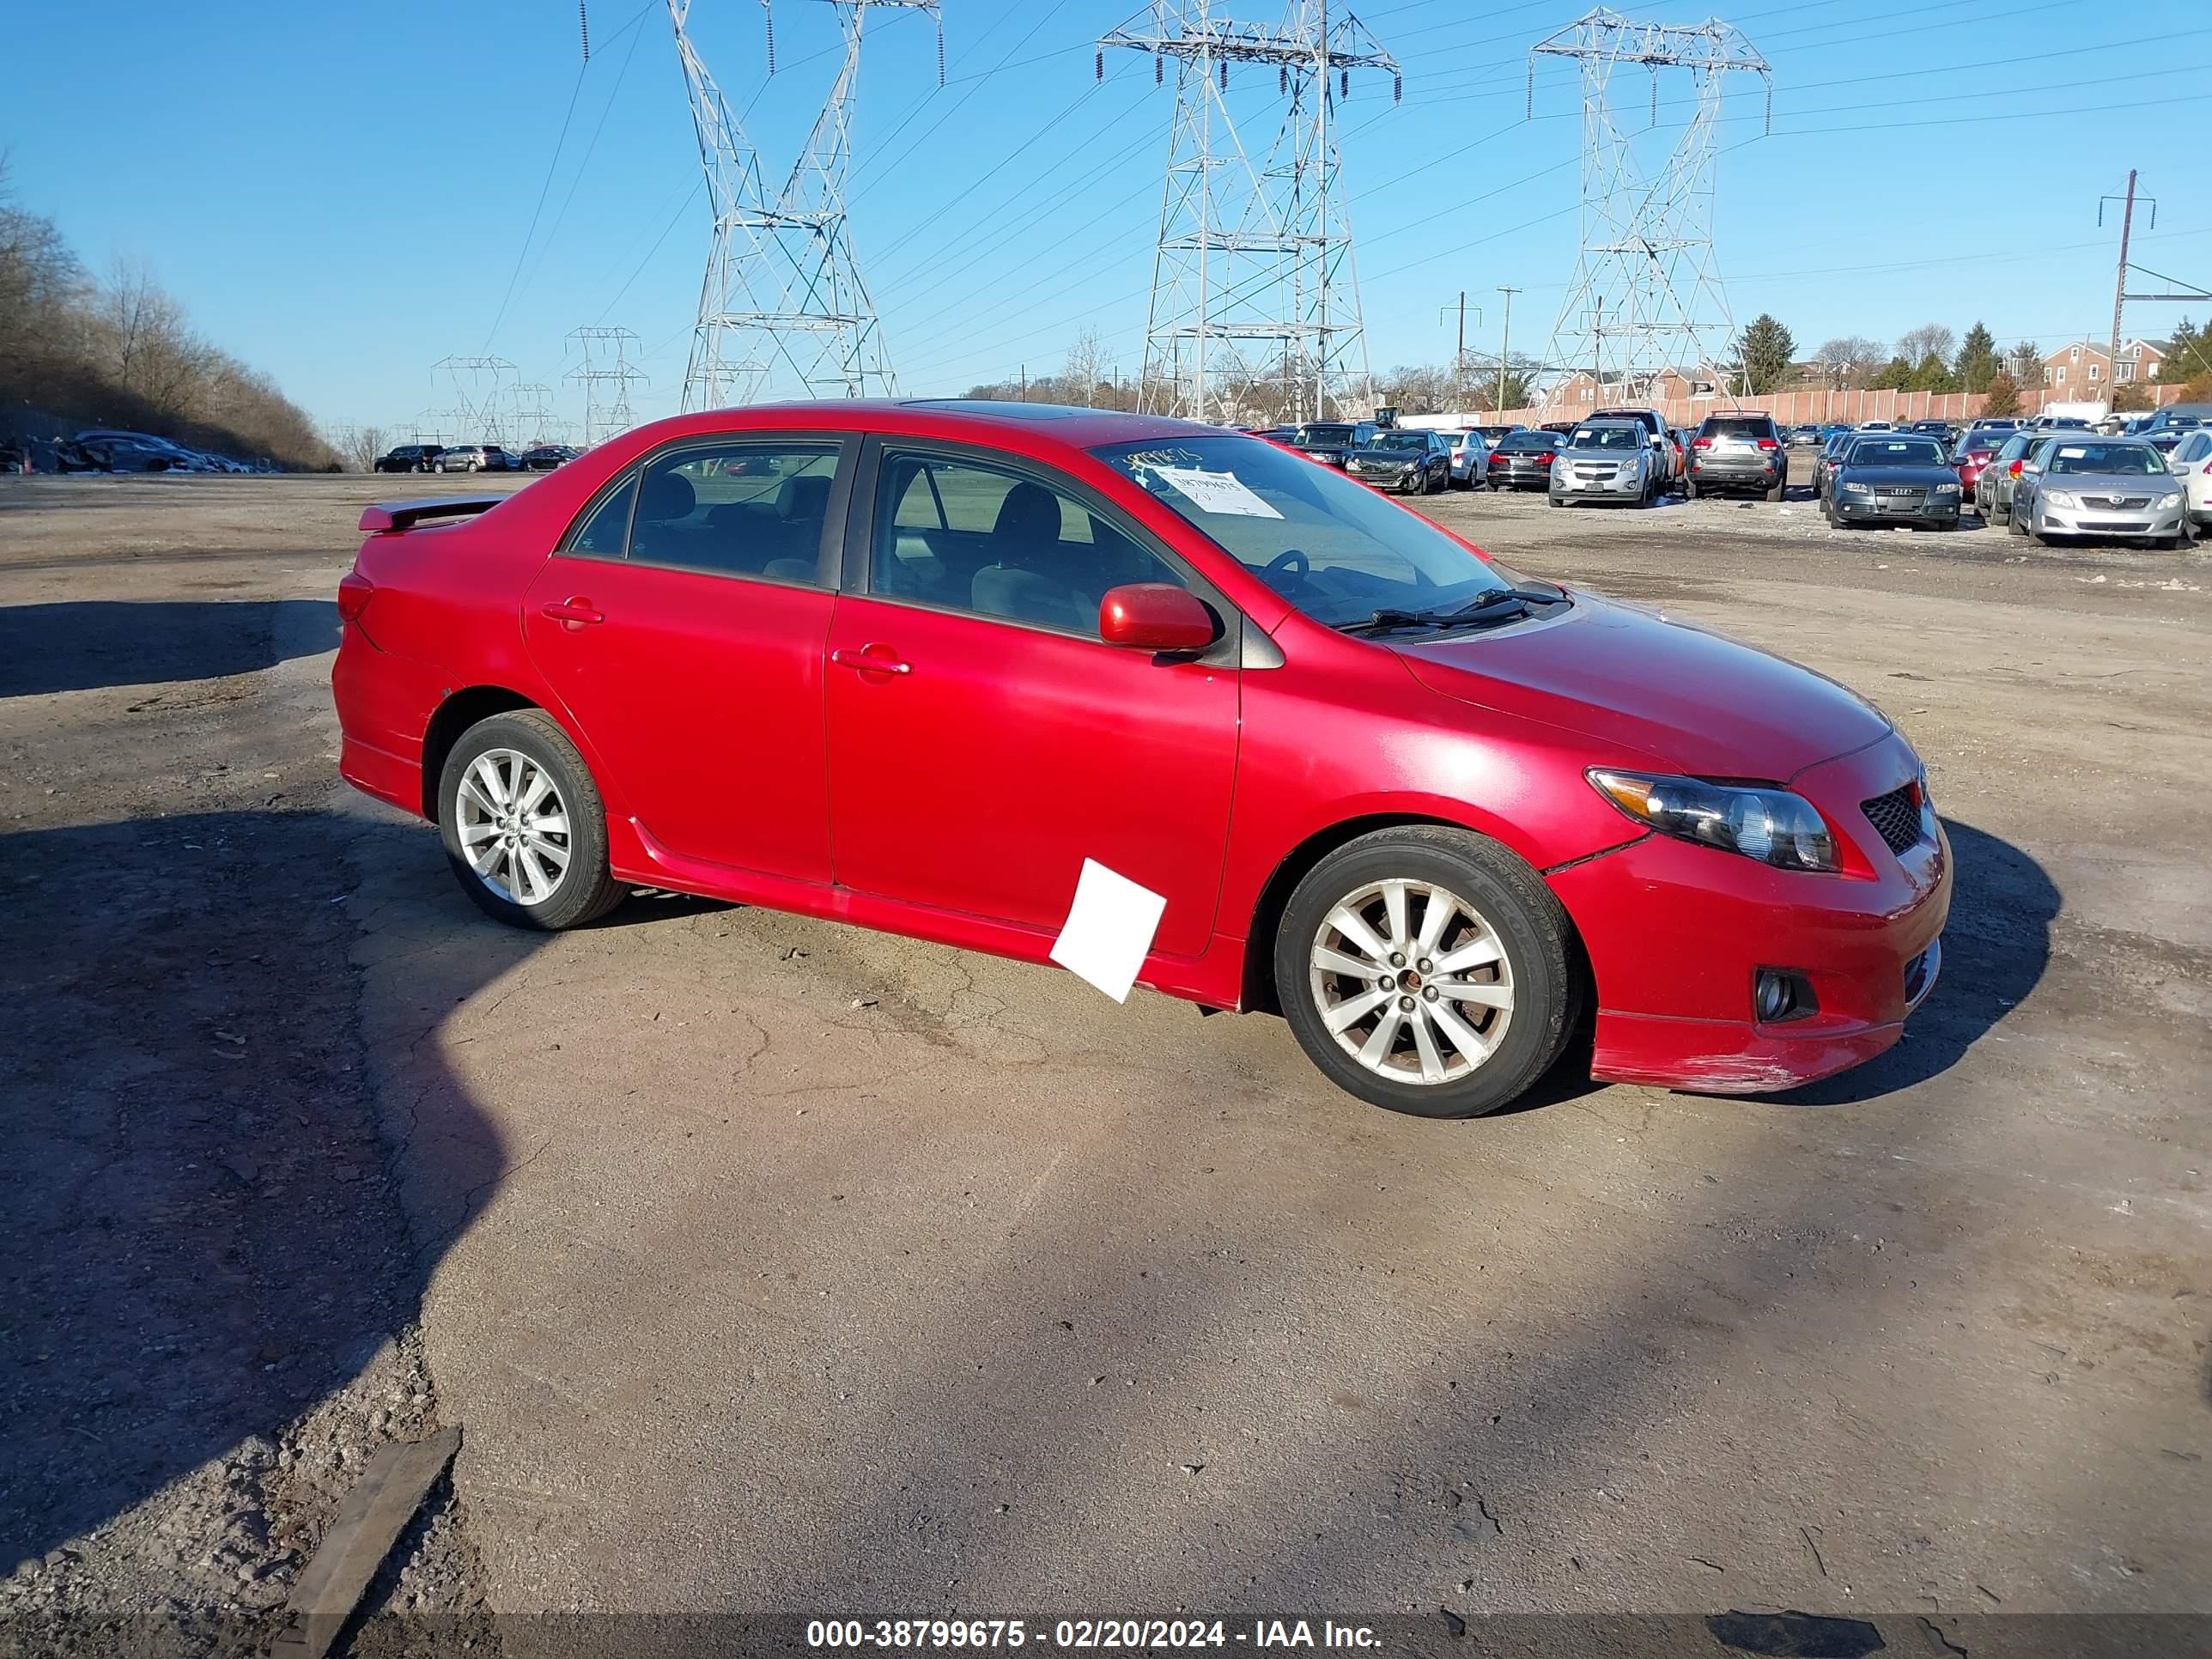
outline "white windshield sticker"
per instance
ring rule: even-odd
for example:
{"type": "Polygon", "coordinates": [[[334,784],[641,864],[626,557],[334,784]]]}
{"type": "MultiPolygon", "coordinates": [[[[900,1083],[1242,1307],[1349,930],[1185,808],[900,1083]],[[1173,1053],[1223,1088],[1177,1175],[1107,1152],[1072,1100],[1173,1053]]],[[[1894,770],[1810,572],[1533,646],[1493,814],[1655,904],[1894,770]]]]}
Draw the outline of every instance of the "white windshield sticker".
{"type": "Polygon", "coordinates": [[[1164,466],[1154,469],[1155,474],[1199,508],[1208,514],[1280,520],[1284,516],[1243,484],[1234,474],[1164,466]]]}
{"type": "Polygon", "coordinates": [[[2084,459],[2086,455],[2086,449],[2078,447],[2061,447],[2058,453],[2061,459],[2084,459]]]}

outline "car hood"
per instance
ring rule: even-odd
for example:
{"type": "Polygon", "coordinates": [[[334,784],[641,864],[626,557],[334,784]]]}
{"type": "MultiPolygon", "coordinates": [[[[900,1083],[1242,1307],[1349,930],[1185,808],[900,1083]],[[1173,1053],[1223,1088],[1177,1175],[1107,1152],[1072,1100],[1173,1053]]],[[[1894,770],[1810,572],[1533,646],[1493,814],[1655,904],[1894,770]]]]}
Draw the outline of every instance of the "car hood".
{"type": "Polygon", "coordinates": [[[1784,781],[1804,768],[1865,746],[1892,730],[1887,718],[1857,695],[1809,669],[1696,627],[1580,590],[1571,590],[1576,604],[1563,613],[1486,632],[1457,632],[1419,640],[1388,641],[1422,684],[1445,696],[1633,749],[1668,769],[1703,776],[1784,781]]]}
{"type": "Polygon", "coordinates": [[[1844,465],[1839,469],[1838,477],[1851,483],[1875,485],[1912,485],[1923,487],[1956,482],[1953,467],[1932,464],[1894,466],[1865,466],[1844,465]]]}
{"type": "Polygon", "coordinates": [[[2055,473],[2047,471],[2039,476],[2039,487],[2046,490],[2054,489],[2098,495],[2151,496],[2179,487],[2176,476],[2166,471],[2154,473],[2055,473]]]}

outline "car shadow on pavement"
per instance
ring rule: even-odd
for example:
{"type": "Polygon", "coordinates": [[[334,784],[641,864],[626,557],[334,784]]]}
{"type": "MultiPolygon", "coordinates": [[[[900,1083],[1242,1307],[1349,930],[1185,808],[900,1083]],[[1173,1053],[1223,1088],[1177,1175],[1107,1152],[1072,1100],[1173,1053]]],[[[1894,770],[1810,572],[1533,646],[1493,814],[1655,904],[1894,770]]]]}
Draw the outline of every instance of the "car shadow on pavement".
{"type": "Polygon", "coordinates": [[[270,667],[278,658],[277,641],[288,641],[289,654],[308,655],[333,648],[338,641],[336,605],[327,600],[287,599],[273,601],[70,601],[0,607],[0,697],[222,678],[270,667]]]}
{"type": "MultiPolygon", "coordinates": [[[[282,1532],[284,1481],[313,1480],[327,1503],[357,1475],[362,1448],[295,1469],[263,1440],[360,1376],[391,1337],[411,1326],[445,1246],[488,1202],[509,1161],[499,1134],[431,1051],[418,1058],[412,1133],[398,1149],[384,1135],[359,1029],[350,868],[413,830],[323,811],[227,811],[25,830],[0,836],[0,913],[7,918],[0,986],[11,1026],[0,1097],[10,1176],[0,1231],[0,1572],[100,1526],[213,1460],[231,1460],[229,1480],[270,1483],[246,1512],[282,1532]],[[441,1238],[420,1247],[402,1216],[401,1175],[451,1194],[441,1238]]],[[[416,994],[448,1011],[539,948],[540,936],[489,927],[459,908],[417,922],[431,938],[471,931],[470,948],[426,952],[416,994]]],[[[242,1594],[219,1544],[201,1540],[229,1589],[242,1594]]],[[[313,1536],[271,1541],[311,1549],[313,1536]]]]}
{"type": "Polygon", "coordinates": [[[1950,1069],[2040,982],[2051,958],[2051,926],[2061,909],[2062,895],[2039,862],[2018,847],[1957,819],[1944,819],[1953,860],[1954,885],[1939,982],[1907,1023],[1902,1041],[1878,1059],[1838,1076],[1769,1097],[1778,1103],[1826,1106],[1857,1103],[1919,1083],[1950,1069]]]}

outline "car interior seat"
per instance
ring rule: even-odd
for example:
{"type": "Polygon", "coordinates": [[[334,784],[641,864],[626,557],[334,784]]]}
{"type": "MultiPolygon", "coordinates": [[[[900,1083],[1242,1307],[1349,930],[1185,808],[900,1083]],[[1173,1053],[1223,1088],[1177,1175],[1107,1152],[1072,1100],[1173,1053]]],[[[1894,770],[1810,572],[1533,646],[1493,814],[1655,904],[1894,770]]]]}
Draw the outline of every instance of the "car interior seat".
{"type": "Polygon", "coordinates": [[[991,562],[975,573],[971,586],[971,605],[978,612],[1084,632],[1096,629],[1095,601],[1087,608],[1067,569],[1060,498],[1042,485],[1022,480],[1010,489],[999,507],[991,537],[991,562]]]}

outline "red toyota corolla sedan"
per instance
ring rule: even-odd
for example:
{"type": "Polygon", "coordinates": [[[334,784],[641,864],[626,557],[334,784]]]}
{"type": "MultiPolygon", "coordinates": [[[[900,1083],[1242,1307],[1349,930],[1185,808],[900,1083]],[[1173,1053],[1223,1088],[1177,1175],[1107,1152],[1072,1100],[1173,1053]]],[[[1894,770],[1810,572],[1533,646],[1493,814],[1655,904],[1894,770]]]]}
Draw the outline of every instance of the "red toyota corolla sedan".
{"type": "Polygon", "coordinates": [[[1948,849],[1914,750],[1875,708],[1827,678],[1698,629],[1508,570],[1416,514],[1261,441],[1164,418],[1018,404],[926,400],[757,407],[686,416],[633,430],[503,501],[442,499],[369,508],[357,564],[338,591],[344,628],[333,678],[347,780],[436,823],[460,884],[492,916],[546,930],[591,921],[635,886],[686,890],[1043,962],[1081,925],[1125,948],[1135,981],[1213,1007],[1278,1011],[1322,1073],[1376,1105],[1443,1118],[1501,1108],[1554,1063],[1594,1001],[1592,1073],[1603,1079],[1732,1093],[1785,1089],[1879,1054],[1935,981],[1949,890],[1948,849]],[[1098,873],[1109,926],[1076,899],[1098,873]]]}

